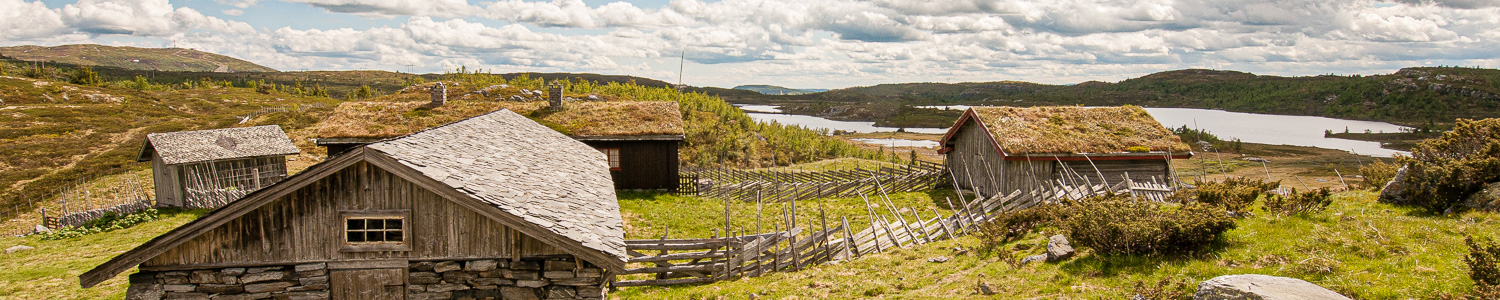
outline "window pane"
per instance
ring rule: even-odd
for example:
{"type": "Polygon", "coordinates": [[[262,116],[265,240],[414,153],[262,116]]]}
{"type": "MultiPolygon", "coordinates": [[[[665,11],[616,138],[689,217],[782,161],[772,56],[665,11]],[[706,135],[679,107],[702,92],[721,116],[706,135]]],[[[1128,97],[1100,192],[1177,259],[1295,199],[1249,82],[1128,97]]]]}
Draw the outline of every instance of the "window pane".
{"type": "Polygon", "coordinates": [[[372,231],[366,233],[366,241],[371,242],[380,242],[385,240],[383,231],[372,231]]]}
{"type": "Polygon", "coordinates": [[[402,231],[387,231],[385,237],[385,241],[394,242],[399,242],[403,241],[402,231]]]}
{"type": "Polygon", "coordinates": [[[367,219],[367,229],[383,229],[384,220],[380,219],[367,219]]]}
{"type": "Polygon", "coordinates": [[[346,230],[360,230],[364,229],[364,220],[358,219],[347,219],[346,230]]]}
{"type": "Polygon", "coordinates": [[[365,241],[365,237],[364,232],[348,232],[346,235],[347,241],[352,243],[363,242],[365,241]]]}
{"type": "Polygon", "coordinates": [[[390,219],[385,221],[385,228],[388,229],[401,229],[402,227],[402,220],[400,219],[390,219]]]}

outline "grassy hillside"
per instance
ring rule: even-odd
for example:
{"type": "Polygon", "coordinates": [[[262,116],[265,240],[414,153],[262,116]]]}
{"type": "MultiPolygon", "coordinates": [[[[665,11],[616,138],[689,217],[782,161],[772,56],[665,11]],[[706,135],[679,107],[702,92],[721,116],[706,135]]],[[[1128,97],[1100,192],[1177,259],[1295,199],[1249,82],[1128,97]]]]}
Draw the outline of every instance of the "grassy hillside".
{"type": "Polygon", "coordinates": [[[827,91],[823,89],[795,89],[771,85],[742,85],[732,88],[738,90],[746,90],[768,95],[797,95],[827,91]]]}
{"type": "MultiPolygon", "coordinates": [[[[702,285],[624,288],[612,294],[620,298],[684,299],[749,298],[753,294],[763,298],[985,298],[1118,299],[1134,295],[1137,281],[1153,287],[1160,281],[1184,283],[1167,289],[1186,292],[1199,282],[1219,275],[1252,273],[1301,278],[1359,299],[1400,299],[1429,298],[1442,293],[1465,293],[1472,285],[1461,257],[1467,253],[1462,241],[1464,234],[1493,235],[1500,230],[1500,219],[1492,213],[1471,212],[1453,216],[1431,216],[1409,208],[1376,203],[1372,192],[1348,192],[1335,195],[1335,204],[1327,211],[1304,216],[1276,217],[1263,213],[1238,221],[1239,227],[1228,232],[1225,242],[1204,253],[1182,257],[1131,256],[1100,256],[1083,247],[1073,259],[1051,264],[1014,265],[1022,256],[1039,253],[1046,236],[1038,233],[992,249],[985,249],[976,238],[970,237],[872,255],[850,262],[812,267],[804,271],[702,285]],[[982,283],[993,287],[999,295],[979,295],[975,287],[982,283]],[[940,255],[952,259],[945,263],[927,262],[940,255]]],[[[120,297],[125,289],[124,274],[89,290],[78,289],[76,276],[115,255],[196,217],[200,212],[164,213],[164,219],[135,227],[68,240],[42,241],[38,237],[0,238],[0,247],[24,244],[38,249],[0,257],[0,296],[28,299],[87,299],[120,297]]],[[[624,193],[621,200],[628,238],[656,238],[669,227],[673,238],[701,237],[722,226],[722,206],[715,200],[646,193],[624,193]]],[[[848,215],[856,226],[861,226],[862,201],[854,198],[799,202],[799,219],[816,220],[816,207],[825,207],[831,218],[848,215]]],[[[896,203],[926,211],[943,207],[933,203],[952,192],[893,194],[896,203]]],[[[734,223],[749,230],[754,223],[755,204],[733,203],[734,223]]],[[[765,205],[766,216],[779,213],[783,204],[765,205]]]]}
{"type": "Polygon", "coordinates": [[[948,126],[940,120],[897,120],[895,116],[934,115],[940,111],[907,112],[897,109],[902,105],[994,105],[1017,106],[1053,105],[1137,105],[1153,107],[1179,107],[1220,109],[1242,112],[1321,116],[1352,119],[1384,121],[1419,127],[1430,123],[1447,123],[1456,118],[1484,118],[1500,116],[1500,70],[1451,67],[1419,67],[1403,69],[1393,74],[1367,76],[1318,76],[1296,77],[1265,76],[1233,71],[1199,70],[1182,70],[1157,73],[1116,83],[1088,82],[1075,85],[1051,85],[1021,82],[943,83],[920,83],[890,84],[842,89],[821,93],[792,96],[733,96],[731,101],[792,103],[785,108],[800,114],[822,114],[844,119],[915,123],[927,126],[948,126]],[[863,111],[854,108],[873,104],[886,104],[863,111]]]}
{"type": "Polygon", "coordinates": [[[0,47],[0,55],[24,61],[53,62],[80,65],[97,66],[136,70],[203,72],[275,72],[276,70],[236,58],[184,48],[151,48],[123,47],[86,44],[47,47],[39,46],[22,46],[0,47]]]}

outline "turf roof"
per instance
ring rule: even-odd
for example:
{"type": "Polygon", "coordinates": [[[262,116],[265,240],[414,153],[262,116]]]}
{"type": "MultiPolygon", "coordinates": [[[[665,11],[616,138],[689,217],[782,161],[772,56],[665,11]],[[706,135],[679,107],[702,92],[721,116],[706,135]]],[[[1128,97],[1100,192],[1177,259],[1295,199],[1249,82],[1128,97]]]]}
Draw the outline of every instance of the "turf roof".
{"type": "Polygon", "coordinates": [[[1190,151],[1189,147],[1140,107],[1136,106],[1106,107],[1056,106],[1038,107],[972,107],[971,112],[982,121],[994,139],[1007,154],[1074,153],[1109,153],[1142,152],[1142,147],[1152,152],[1167,151],[1181,153],[1190,151]]]}
{"type": "Polygon", "coordinates": [[[496,96],[483,96],[479,94],[465,94],[462,90],[449,87],[449,99],[445,105],[434,108],[423,107],[430,101],[426,89],[409,91],[365,101],[343,103],[316,129],[320,138],[382,138],[399,136],[503,109],[507,109],[532,119],[564,134],[575,137],[616,136],[684,135],[683,122],[678,104],[672,101],[565,101],[563,111],[548,110],[546,101],[509,101],[495,100],[496,96]]]}

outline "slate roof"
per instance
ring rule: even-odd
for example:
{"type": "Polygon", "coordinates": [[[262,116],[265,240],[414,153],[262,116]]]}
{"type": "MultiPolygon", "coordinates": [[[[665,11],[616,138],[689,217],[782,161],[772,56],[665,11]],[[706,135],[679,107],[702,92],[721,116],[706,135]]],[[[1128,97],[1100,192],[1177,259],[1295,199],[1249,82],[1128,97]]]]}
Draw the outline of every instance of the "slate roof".
{"type": "Polygon", "coordinates": [[[966,121],[977,118],[1000,147],[1007,155],[1053,153],[1126,153],[1133,147],[1143,147],[1152,152],[1166,152],[1185,153],[1191,150],[1180,138],[1161,125],[1141,107],[1128,105],[1117,107],[1047,106],[1039,107],[974,107],[969,109],[943,140],[944,145],[966,121]]]}
{"type": "Polygon", "coordinates": [[[170,165],[240,158],[277,155],[292,155],[300,152],[280,127],[275,125],[260,126],[148,134],[137,161],[151,161],[150,153],[154,152],[162,158],[163,162],[170,165]]]}
{"type": "Polygon", "coordinates": [[[595,149],[509,110],[501,110],[398,138],[368,145],[367,149],[383,153],[434,180],[441,182],[474,198],[585,246],[622,259],[626,258],[623,227],[620,211],[605,156],[595,149]]]}

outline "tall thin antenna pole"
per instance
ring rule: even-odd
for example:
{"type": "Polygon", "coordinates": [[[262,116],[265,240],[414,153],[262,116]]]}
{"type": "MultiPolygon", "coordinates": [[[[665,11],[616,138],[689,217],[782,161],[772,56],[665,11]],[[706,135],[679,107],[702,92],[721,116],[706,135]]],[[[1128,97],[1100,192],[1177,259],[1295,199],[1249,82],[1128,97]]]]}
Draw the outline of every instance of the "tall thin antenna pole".
{"type": "Polygon", "coordinates": [[[685,50],[680,51],[679,72],[679,83],[673,88],[679,92],[679,97],[678,102],[681,103],[683,99],[683,78],[685,62],[685,50]]]}

